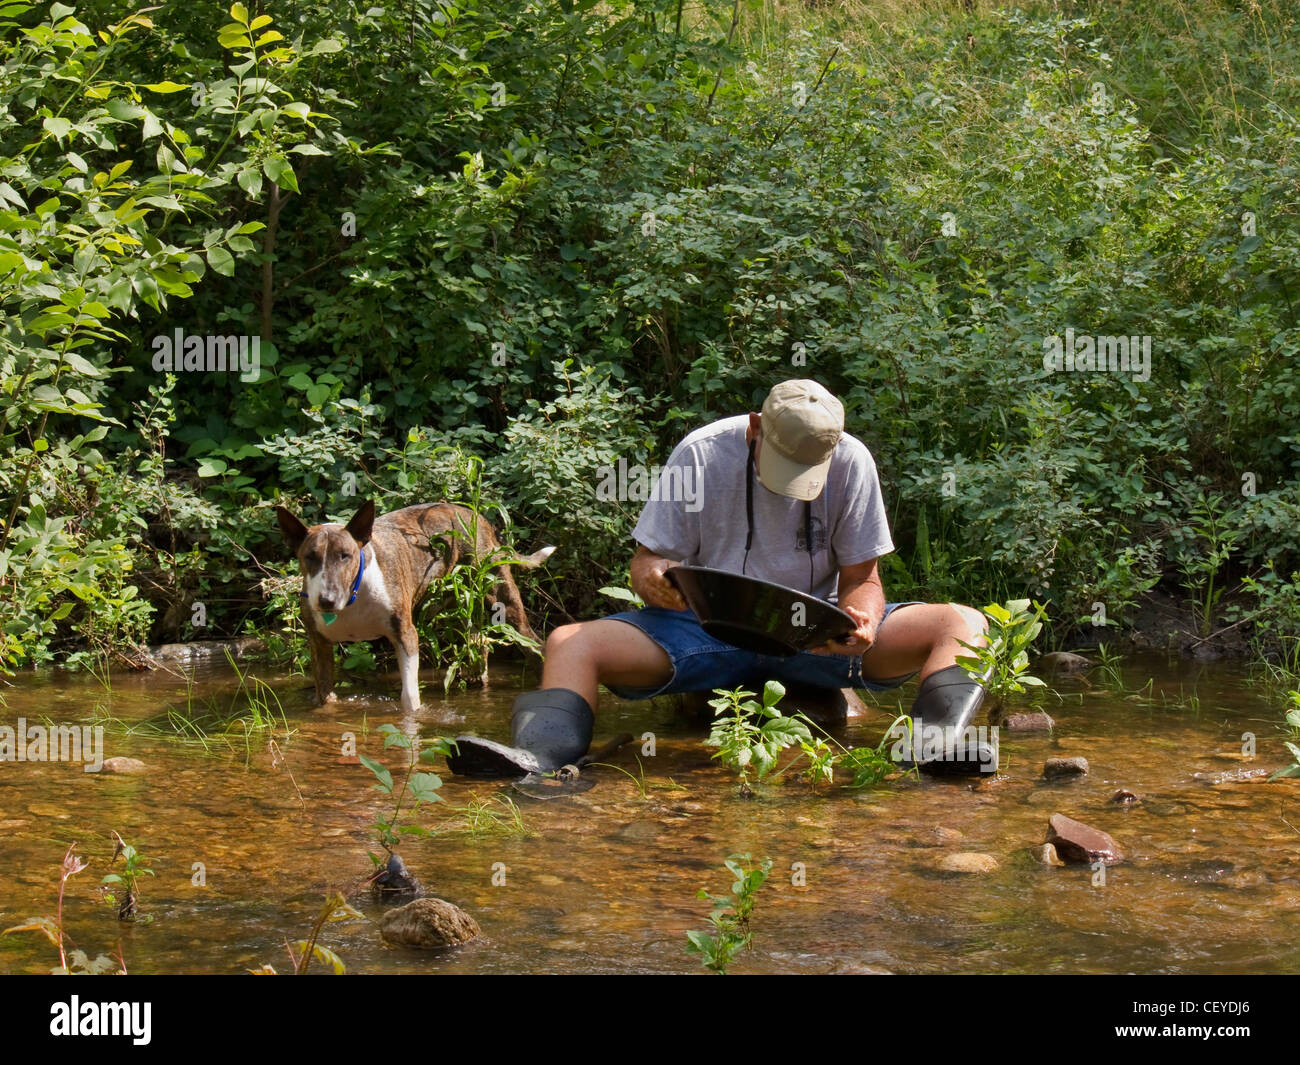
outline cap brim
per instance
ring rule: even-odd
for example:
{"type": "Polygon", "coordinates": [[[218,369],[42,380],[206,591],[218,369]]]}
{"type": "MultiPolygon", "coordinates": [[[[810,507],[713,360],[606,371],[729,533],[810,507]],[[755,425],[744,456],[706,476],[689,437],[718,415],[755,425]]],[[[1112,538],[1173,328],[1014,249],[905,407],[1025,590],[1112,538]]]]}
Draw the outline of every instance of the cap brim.
{"type": "Polygon", "coordinates": [[[764,486],[775,493],[804,501],[816,499],[824,490],[831,461],[831,456],[823,462],[810,467],[793,461],[784,457],[772,447],[765,446],[760,449],[757,465],[759,479],[764,486]]]}

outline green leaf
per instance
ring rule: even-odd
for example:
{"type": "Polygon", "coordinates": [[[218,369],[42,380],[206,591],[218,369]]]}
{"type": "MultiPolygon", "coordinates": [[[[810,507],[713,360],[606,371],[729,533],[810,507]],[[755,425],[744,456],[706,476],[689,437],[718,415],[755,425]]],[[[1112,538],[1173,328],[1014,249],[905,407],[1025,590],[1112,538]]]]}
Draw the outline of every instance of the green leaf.
{"type": "Polygon", "coordinates": [[[294,171],[285,158],[281,157],[270,157],[263,161],[263,170],[268,178],[282,189],[297,193],[299,189],[294,171]]]}
{"type": "Polygon", "coordinates": [[[381,764],[365,755],[359,755],[359,760],[379,781],[379,788],[391,795],[393,787],[393,780],[391,772],[381,764]]]}
{"type": "Polygon", "coordinates": [[[207,260],[212,269],[219,274],[229,277],[235,274],[235,262],[233,256],[224,247],[214,246],[207,250],[207,260]]]}
{"type": "Polygon", "coordinates": [[[226,463],[220,458],[210,457],[201,461],[196,471],[200,477],[211,477],[218,476],[225,473],[228,468],[226,463]]]}
{"type": "Polygon", "coordinates": [[[407,749],[411,747],[411,738],[392,724],[384,724],[377,729],[384,737],[383,749],[397,747],[407,749]]]}

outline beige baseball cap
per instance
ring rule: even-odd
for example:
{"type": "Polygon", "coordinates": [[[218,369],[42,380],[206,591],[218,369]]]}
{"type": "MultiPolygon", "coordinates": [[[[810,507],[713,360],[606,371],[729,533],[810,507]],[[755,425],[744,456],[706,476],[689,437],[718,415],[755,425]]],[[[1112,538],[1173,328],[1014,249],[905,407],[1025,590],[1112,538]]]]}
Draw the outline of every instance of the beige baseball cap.
{"type": "Polygon", "coordinates": [[[762,407],[761,424],[763,441],[758,460],[758,475],[762,484],[775,493],[802,500],[814,500],[824,489],[833,452],[843,432],[844,412],[840,401],[815,381],[799,379],[782,382],[772,388],[762,407]]]}

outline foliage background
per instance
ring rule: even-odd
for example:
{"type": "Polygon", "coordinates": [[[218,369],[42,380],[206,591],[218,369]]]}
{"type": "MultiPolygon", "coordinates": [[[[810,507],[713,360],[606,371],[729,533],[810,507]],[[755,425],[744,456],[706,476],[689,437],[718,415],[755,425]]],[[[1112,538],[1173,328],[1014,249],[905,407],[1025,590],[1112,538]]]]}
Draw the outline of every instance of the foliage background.
{"type": "Polygon", "coordinates": [[[552,624],[606,609],[595,589],[624,577],[637,506],[596,500],[602,464],[661,461],[681,434],[712,418],[756,408],[775,381],[813,376],[845,400],[849,427],[877,456],[898,549],[884,564],[889,597],[1049,601],[1059,637],[1098,603],[1122,626],[1152,588],[1190,602],[1202,632],[1251,611],[1260,647],[1300,634],[1297,315],[1300,220],[1296,9],[1286,2],[949,3],[408,0],[390,3],[169,4],[138,16],[130,3],[90,0],[77,6],[0,3],[0,354],[4,407],[0,415],[0,651],[12,665],[121,652],[136,642],[276,627],[281,603],[264,601],[258,582],[287,572],[269,507],[281,501],[309,517],[344,517],[367,495],[384,508],[466,495],[469,456],[484,460],[484,497],[500,505],[519,547],[560,546],[545,572],[527,577],[524,596],[552,624]],[[1152,379],[1044,372],[1041,341],[1065,331],[1153,337],[1152,379]],[[261,378],[154,371],[152,339],[175,331],[261,337],[261,378]]]}

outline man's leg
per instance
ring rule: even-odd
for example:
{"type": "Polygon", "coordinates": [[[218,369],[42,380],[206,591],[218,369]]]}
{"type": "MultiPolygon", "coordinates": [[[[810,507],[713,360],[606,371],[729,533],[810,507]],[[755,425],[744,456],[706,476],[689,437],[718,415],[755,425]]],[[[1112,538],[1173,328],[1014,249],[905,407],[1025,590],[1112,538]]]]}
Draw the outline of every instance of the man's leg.
{"type": "Polygon", "coordinates": [[[638,627],[619,620],[605,619],[560,627],[548,637],[541,688],[518,695],[511,715],[511,746],[472,736],[456,737],[456,751],[447,759],[453,773],[484,777],[522,776],[527,773],[552,771],[578,759],[589,749],[600,682],[635,689],[657,689],[672,679],[675,670],[667,653],[638,627]]]}
{"type": "Polygon", "coordinates": [[[599,683],[629,688],[655,688],[667,683],[673,675],[673,665],[664,650],[642,630],[622,621],[602,619],[562,626],[551,633],[546,642],[541,688],[566,688],[580,694],[594,710],[597,704],[599,683]]]}
{"type": "Polygon", "coordinates": [[[986,643],[987,622],[981,612],[963,604],[913,604],[895,609],[878,632],[876,642],[862,657],[863,678],[870,680],[889,680],[919,671],[922,683],[934,672],[954,665],[958,655],[970,653],[958,641],[979,645],[986,643]]]}
{"type": "Polygon", "coordinates": [[[864,678],[885,681],[919,670],[921,681],[910,713],[913,723],[911,752],[902,762],[935,773],[959,773],[996,772],[998,765],[997,746],[969,729],[984,700],[984,686],[955,662],[958,656],[969,652],[962,642],[981,646],[986,643],[987,624],[981,612],[956,604],[914,604],[895,610],[881,627],[876,644],[862,657],[864,678]]]}

